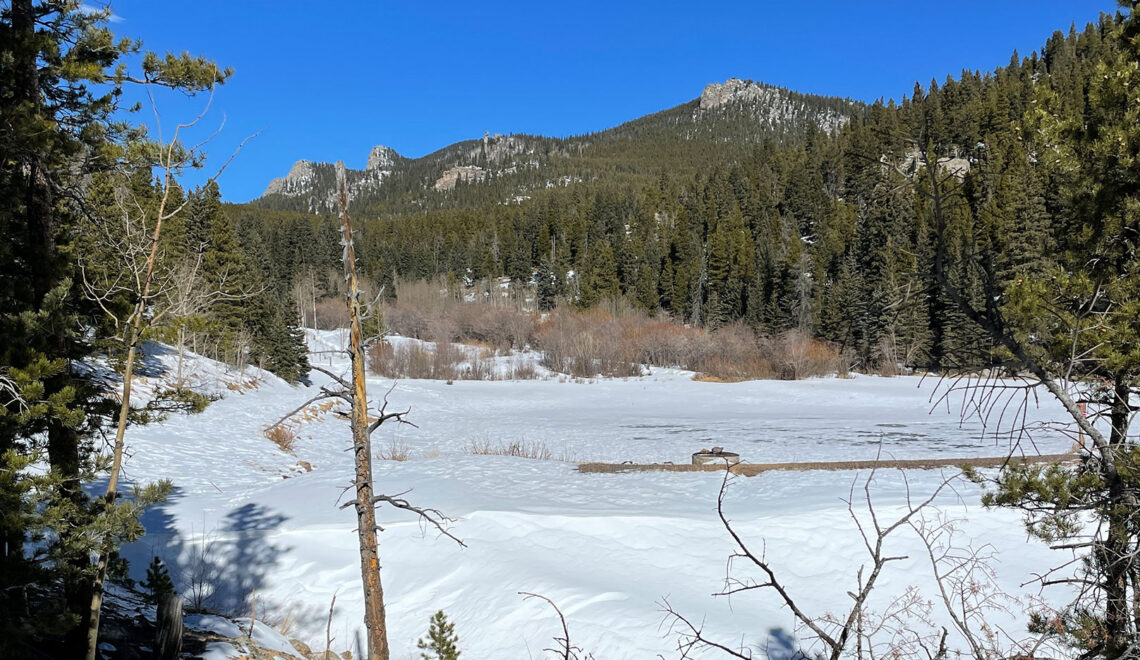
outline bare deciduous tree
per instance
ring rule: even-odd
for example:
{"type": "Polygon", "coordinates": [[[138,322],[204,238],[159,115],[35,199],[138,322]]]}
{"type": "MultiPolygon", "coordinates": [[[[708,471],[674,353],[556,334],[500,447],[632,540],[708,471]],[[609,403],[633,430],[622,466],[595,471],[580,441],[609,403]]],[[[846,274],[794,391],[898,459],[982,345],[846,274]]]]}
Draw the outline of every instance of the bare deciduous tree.
{"type": "MultiPolygon", "coordinates": [[[[866,558],[856,571],[854,588],[847,592],[851,604],[839,611],[815,614],[802,608],[797,596],[780,576],[765,547],[758,551],[739,534],[725,512],[725,501],[732,477],[727,469],[718,495],[717,514],[737,549],[730,558],[724,588],[717,596],[730,596],[761,589],[776,593],[777,601],[791,612],[797,625],[829,660],[845,657],[938,660],[965,655],[980,660],[990,660],[1041,651],[1051,640],[1050,634],[1019,638],[989,623],[995,613],[1010,612],[1016,601],[996,586],[991,546],[974,548],[955,539],[958,522],[933,506],[937,498],[964,477],[960,474],[947,476],[921,501],[912,494],[906,475],[901,470],[906,496],[901,516],[884,521],[875,508],[871,488],[878,470],[873,468],[859,489],[853,481],[846,508],[862,543],[866,558]],[[913,585],[892,596],[876,610],[868,602],[889,564],[909,558],[886,553],[887,540],[908,531],[914,532],[922,543],[939,597],[933,601],[913,585]],[[967,651],[951,650],[950,643],[964,640],[967,651]],[[955,637],[938,622],[945,618],[953,624],[955,637]]],[[[670,631],[678,634],[678,650],[685,659],[699,650],[712,649],[737,658],[754,658],[753,650],[742,643],[731,645],[708,636],[703,626],[678,611],[665,599],[663,604],[670,631]]]]}
{"type": "Polygon", "coordinates": [[[575,645],[571,641],[568,624],[562,610],[549,598],[539,594],[527,592],[517,592],[524,597],[524,601],[533,598],[541,600],[550,605],[558,616],[562,631],[561,635],[553,638],[557,646],[553,648],[546,648],[542,650],[556,654],[562,660],[594,660],[594,655],[575,645]]]}
{"type": "MultiPolygon", "coordinates": [[[[96,273],[81,262],[84,289],[89,298],[101,307],[117,330],[117,338],[126,350],[112,453],[112,461],[104,497],[109,511],[119,497],[119,482],[123,461],[125,432],[132,412],[131,398],[136,359],[144,334],[171,313],[171,307],[159,303],[169,302],[175,279],[160,263],[162,226],[184,209],[186,201],[175,201],[176,176],[186,168],[200,164],[202,143],[188,148],[180,139],[181,133],[196,126],[210,109],[208,101],[203,112],[190,122],[177,125],[169,142],[156,143],[154,166],[161,172],[157,208],[133,196],[125,185],[116,185],[113,191],[116,211],[113,218],[91,216],[94,240],[100,244],[99,255],[112,257],[116,263],[103,265],[96,273]],[[113,301],[125,297],[134,302],[125,313],[113,301]]],[[[95,660],[104,584],[111,555],[116,550],[116,539],[109,533],[101,542],[89,615],[87,660],[95,660]]],[[[232,155],[211,179],[216,179],[232,159],[232,155]]],[[[156,120],[158,113],[152,99],[156,120]]]]}

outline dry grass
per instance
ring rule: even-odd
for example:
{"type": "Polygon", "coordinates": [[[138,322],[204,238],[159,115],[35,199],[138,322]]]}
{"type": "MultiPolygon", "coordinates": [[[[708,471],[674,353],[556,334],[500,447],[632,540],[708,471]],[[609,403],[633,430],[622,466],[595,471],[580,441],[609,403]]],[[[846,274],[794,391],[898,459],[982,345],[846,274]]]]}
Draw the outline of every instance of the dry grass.
{"type": "Polygon", "coordinates": [[[297,437],[295,432],[291,427],[281,424],[264,430],[264,436],[276,444],[283,452],[292,453],[297,437]]]}
{"type": "Polygon", "coordinates": [[[537,460],[555,460],[552,452],[544,442],[538,441],[513,441],[506,444],[485,439],[471,441],[466,450],[468,454],[479,455],[490,455],[511,456],[537,460]]]}
{"type": "Polygon", "coordinates": [[[302,410],[300,414],[294,418],[301,422],[306,423],[321,420],[325,414],[335,407],[336,403],[332,401],[328,401],[311,405],[302,410]]]}
{"type": "Polygon", "coordinates": [[[402,462],[408,460],[411,454],[407,444],[401,441],[393,440],[386,445],[380,448],[377,452],[377,457],[381,460],[388,460],[402,462]]]}
{"type": "Polygon", "coordinates": [[[238,392],[239,394],[243,394],[247,391],[253,390],[259,388],[259,381],[253,379],[248,380],[242,380],[238,382],[232,382],[226,383],[226,388],[231,391],[238,392]]]}

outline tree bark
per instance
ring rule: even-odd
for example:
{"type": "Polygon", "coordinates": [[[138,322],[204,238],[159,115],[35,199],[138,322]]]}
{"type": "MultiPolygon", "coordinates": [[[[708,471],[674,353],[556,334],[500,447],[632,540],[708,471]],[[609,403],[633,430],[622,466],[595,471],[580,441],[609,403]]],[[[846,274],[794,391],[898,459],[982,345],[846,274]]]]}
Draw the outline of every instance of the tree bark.
{"type": "Polygon", "coordinates": [[[178,351],[177,372],[176,379],[177,387],[180,388],[183,386],[183,370],[184,358],[185,336],[185,329],[184,325],[180,325],[178,329],[178,351]]]}
{"type": "MultiPolygon", "coordinates": [[[[1132,566],[1130,520],[1134,516],[1137,503],[1128,491],[1128,486],[1117,470],[1106,473],[1109,507],[1107,536],[1099,550],[1099,560],[1103,562],[1105,598],[1105,623],[1107,635],[1106,654],[1109,658],[1123,657],[1129,650],[1135,630],[1133,604],[1128,592],[1130,574],[1136,569],[1132,566]]],[[[1114,459],[1118,458],[1117,454],[1126,450],[1127,432],[1132,411],[1129,400],[1131,388],[1129,383],[1119,379],[1114,382],[1110,416],[1111,428],[1109,447],[1114,459]]]]}
{"type": "Polygon", "coordinates": [[[347,209],[344,165],[338,161],[337,168],[340,213],[342,220],[343,263],[348,290],[347,302],[350,319],[350,346],[353,390],[351,420],[355,469],[356,511],[358,522],[358,535],[365,604],[365,622],[368,638],[368,660],[389,660],[389,650],[386,633],[386,620],[378,551],[377,529],[373,501],[374,496],[365,376],[365,358],[360,320],[361,314],[351,224],[347,209]]]}
{"type": "MultiPolygon", "coordinates": [[[[163,194],[158,207],[142,289],[135,307],[133,321],[129,327],[127,344],[128,350],[123,376],[120,408],[118,414],[112,461],[105,498],[107,508],[112,507],[118,495],[117,488],[122,466],[125,433],[129,415],[134,366],[139,342],[142,336],[144,321],[159,248],[159,241],[172,180],[169,167],[164,175],[163,194]]],[[[110,556],[114,549],[112,537],[104,539],[96,567],[96,575],[93,587],[88,618],[86,659],[96,660],[103,591],[110,556]]]]}

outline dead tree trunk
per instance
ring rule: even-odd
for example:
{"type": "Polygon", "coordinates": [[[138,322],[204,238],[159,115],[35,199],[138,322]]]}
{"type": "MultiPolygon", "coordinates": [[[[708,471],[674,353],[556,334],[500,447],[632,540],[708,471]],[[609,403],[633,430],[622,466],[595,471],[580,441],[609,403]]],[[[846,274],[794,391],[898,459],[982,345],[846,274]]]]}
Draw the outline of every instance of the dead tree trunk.
{"type": "Polygon", "coordinates": [[[182,598],[175,594],[167,594],[158,605],[157,614],[154,655],[157,660],[177,660],[181,654],[183,630],[183,603],[182,598]]]}
{"type": "Polygon", "coordinates": [[[355,261],[351,223],[348,212],[344,164],[337,162],[337,173],[339,205],[342,222],[343,266],[347,291],[346,299],[350,320],[349,348],[346,352],[351,360],[352,379],[317,365],[312,365],[313,369],[331,378],[336,386],[321,386],[321,392],[268,428],[273,429],[311,404],[324,399],[338,399],[352,406],[349,415],[353,444],[355,472],[353,481],[347,488],[355,491],[355,498],[341,505],[341,509],[354,507],[358,521],[358,535],[365,606],[365,622],[368,639],[367,660],[389,660],[390,654],[386,632],[386,617],[378,551],[377,525],[375,509],[378,504],[385,503],[412,513],[464,547],[464,543],[447,530],[445,525],[452,521],[436,509],[418,507],[401,497],[404,493],[393,495],[376,492],[373,480],[370,436],[389,420],[416,426],[405,419],[410,410],[389,412],[387,393],[373,419],[369,419],[367,394],[365,382],[365,344],[361,326],[366,306],[361,304],[355,261]]]}
{"type": "Polygon", "coordinates": [[[353,442],[356,498],[355,505],[358,521],[358,534],[365,605],[365,621],[368,638],[368,660],[390,660],[386,631],[385,611],[378,553],[369,427],[367,408],[368,404],[365,380],[365,357],[361,324],[361,313],[351,223],[348,215],[344,164],[337,162],[337,173],[340,211],[342,222],[343,263],[347,290],[347,302],[350,319],[350,354],[352,366],[352,407],[350,420],[353,442]]]}

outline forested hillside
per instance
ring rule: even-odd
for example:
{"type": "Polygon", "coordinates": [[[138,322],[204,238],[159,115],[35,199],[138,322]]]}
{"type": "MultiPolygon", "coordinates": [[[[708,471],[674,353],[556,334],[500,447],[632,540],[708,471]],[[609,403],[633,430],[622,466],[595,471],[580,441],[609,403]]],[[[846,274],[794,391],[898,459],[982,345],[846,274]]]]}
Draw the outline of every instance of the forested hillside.
{"type": "MultiPolygon", "coordinates": [[[[1093,63],[1117,46],[1103,37],[1114,19],[1105,15],[1099,23],[1053,35],[1039,51],[989,72],[963,71],[959,77],[916,87],[907,97],[866,107],[837,99],[803,96],[740,81],[710,86],[699,100],[593,135],[563,139],[511,136],[460,143],[419,160],[394,165],[379,186],[360,188],[351,208],[364,227],[358,249],[367,275],[392,295],[393,281],[446,275],[458,283],[503,276],[518,284],[547,284],[568,303],[586,307],[608,297],[622,296],[648,313],[713,328],[739,320],[766,334],[796,328],[855,351],[864,369],[887,363],[934,370],[981,367],[998,361],[983,333],[953,309],[933,281],[933,235],[917,198],[924,152],[937,158],[954,216],[956,250],[986,250],[1005,287],[1047,269],[1057,236],[1073,230],[1064,219],[1072,215],[1034,143],[1031,123],[1044,97],[1074,113],[1083,112],[1093,63]],[[458,175],[450,190],[432,183],[447,166],[469,166],[486,174],[458,175]],[[773,93],[791,110],[773,113],[773,93]]],[[[337,263],[340,248],[329,216],[266,209],[316,210],[301,198],[270,195],[255,204],[227,207],[243,238],[263,258],[268,278],[284,291],[303,276],[315,282],[337,263]]],[[[965,290],[980,292],[964,262],[950,269],[965,290]]]]}

